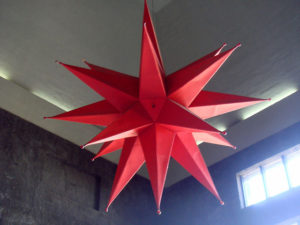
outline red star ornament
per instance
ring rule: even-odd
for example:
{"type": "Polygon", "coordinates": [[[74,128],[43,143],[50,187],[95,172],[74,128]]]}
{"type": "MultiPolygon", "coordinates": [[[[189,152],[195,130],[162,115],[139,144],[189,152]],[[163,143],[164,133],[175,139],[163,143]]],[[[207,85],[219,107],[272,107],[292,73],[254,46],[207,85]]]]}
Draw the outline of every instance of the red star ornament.
{"type": "Polygon", "coordinates": [[[207,91],[202,90],[205,86],[227,59],[240,44],[229,50],[221,52],[225,45],[189,65],[166,77],[157,40],[146,1],[145,1],[139,78],[134,77],[85,62],[89,69],[59,63],[62,65],[100,95],[106,99],[50,118],[55,119],[105,126],[107,127],[83,147],[91,145],[103,143],[102,147],[92,160],[122,148],[121,154],[106,211],[118,195],[145,162],[147,167],[156,204],[158,214],[160,214],[160,204],[169,163],[170,157],[172,157],[207,189],[223,204],[214,184],[200,151],[196,143],[198,141],[233,147],[221,134],[224,134],[204,121],[206,119],[249,106],[265,100],[207,91]]]}

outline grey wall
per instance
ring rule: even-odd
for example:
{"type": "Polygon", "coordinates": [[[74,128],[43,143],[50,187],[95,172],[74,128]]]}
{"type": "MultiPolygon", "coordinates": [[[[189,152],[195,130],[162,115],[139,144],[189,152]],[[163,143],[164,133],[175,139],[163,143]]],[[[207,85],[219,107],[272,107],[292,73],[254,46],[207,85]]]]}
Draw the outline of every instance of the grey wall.
{"type": "Polygon", "coordinates": [[[7,225],[74,225],[105,224],[114,225],[138,225],[147,224],[144,218],[155,214],[155,206],[149,181],[138,176],[134,178],[111,206],[109,213],[105,213],[105,207],[109,196],[115,170],[115,165],[103,159],[99,159],[94,162],[90,161],[92,154],[82,150],[78,147],[42,129],[0,109],[0,225],[7,225]]]}
{"type": "Polygon", "coordinates": [[[291,189],[291,190],[281,194],[255,205],[242,209],[241,210],[236,178],[236,173],[289,148],[300,143],[300,123],[298,123],[232,156],[210,167],[210,171],[220,195],[226,205],[220,206],[216,199],[207,191],[194,179],[190,177],[170,187],[165,194],[165,212],[160,219],[160,224],[169,225],[251,225],[274,225],[286,220],[300,215],[300,187],[291,189]]]}

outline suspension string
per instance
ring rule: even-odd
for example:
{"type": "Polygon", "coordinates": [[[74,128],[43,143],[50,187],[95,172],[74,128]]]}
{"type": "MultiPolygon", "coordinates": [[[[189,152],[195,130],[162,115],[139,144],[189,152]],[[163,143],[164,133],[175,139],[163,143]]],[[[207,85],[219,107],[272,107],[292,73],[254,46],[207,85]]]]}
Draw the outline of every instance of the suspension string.
{"type": "Polygon", "coordinates": [[[155,25],[156,19],[155,20],[154,6],[154,0],[152,0],[152,10],[151,14],[152,13],[153,22],[155,25]]]}

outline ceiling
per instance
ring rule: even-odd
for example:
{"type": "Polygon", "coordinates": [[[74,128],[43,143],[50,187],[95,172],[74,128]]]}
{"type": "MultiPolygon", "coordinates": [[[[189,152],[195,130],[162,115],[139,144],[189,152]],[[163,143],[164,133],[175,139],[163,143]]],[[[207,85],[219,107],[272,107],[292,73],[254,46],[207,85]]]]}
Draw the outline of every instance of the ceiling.
{"type": "MultiPolygon", "coordinates": [[[[57,60],[74,65],[83,66],[82,59],[98,65],[135,76],[138,76],[142,24],[143,0],[92,0],[88,1],[72,0],[62,0],[42,1],[36,0],[20,1],[10,1],[0,0],[0,85],[0,107],[13,113],[78,145],[84,144],[100,131],[98,127],[60,121],[42,120],[43,116],[49,116],[98,101],[100,97],[61,66],[53,62],[57,60]]],[[[173,0],[148,0],[151,11],[167,74],[171,73],[219,47],[225,41],[230,47],[240,42],[243,44],[229,59],[205,88],[207,90],[261,98],[276,98],[280,95],[297,92],[246,120],[245,116],[250,110],[242,110],[212,119],[207,121],[221,129],[227,129],[229,140],[241,150],[260,140],[293,124],[300,121],[300,95],[297,91],[300,85],[300,3],[296,0],[246,0],[242,1],[202,0],[179,1],[173,0]]],[[[237,151],[215,145],[201,144],[200,147],[207,163],[211,165],[235,153],[237,151]]],[[[172,160],[167,179],[167,187],[189,175],[172,160]]],[[[117,163],[119,155],[115,153],[105,158],[117,163]]],[[[145,166],[139,173],[147,177],[145,166]]],[[[99,150],[98,146],[88,149],[93,152],[99,150]]]]}

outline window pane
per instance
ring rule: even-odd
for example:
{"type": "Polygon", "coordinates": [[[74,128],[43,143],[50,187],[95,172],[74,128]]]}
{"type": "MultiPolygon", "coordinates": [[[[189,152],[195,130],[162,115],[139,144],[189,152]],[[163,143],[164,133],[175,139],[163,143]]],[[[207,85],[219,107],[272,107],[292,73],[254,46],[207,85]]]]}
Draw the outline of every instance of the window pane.
{"type": "Polygon", "coordinates": [[[252,172],[246,175],[242,176],[242,180],[244,195],[246,207],[262,201],[266,199],[263,181],[262,176],[259,169],[257,169],[252,172]]]}
{"type": "Polygon", "coordinates": [[[300,151],[289,154],[289,155],[286,156],[288,176],[289,176],[291,186],[294,187],[299,186],[300,184],[300,151]]]}
{"type": "Polygon", "coordinates": [[[286,175],[284,166],[281,159],[264,166],[266,187],[268,195],[269,196],[271,197],[283,192],[289,189],[286,175]]]}

